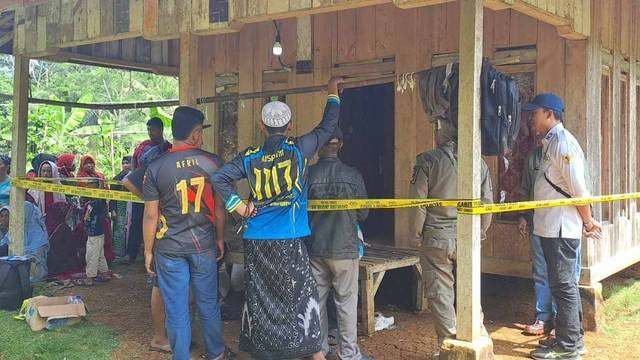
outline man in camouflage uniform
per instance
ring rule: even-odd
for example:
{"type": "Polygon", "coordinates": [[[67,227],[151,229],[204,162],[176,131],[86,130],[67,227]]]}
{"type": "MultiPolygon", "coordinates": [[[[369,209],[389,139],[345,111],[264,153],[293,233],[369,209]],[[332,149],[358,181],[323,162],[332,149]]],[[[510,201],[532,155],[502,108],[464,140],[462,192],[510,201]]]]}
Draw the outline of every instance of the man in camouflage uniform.
{"type": "MultiPolygon", "coordinates": [[[[441,346],[445,338],[456,337],[455,288],[455,269],[456,263],[457,209],[450,207],[418,207],[413,210],[410,226],[410,235],[415,245],[419,248],[424,272],[426,294],[430,308],[435,318],[435,325],[438,338],[438,345],[441,346]]],[[[442,120],[438,122],[436,133],[437,148],[418,155],[414,169],[410,187],[410,198],[457,199],[457,130],[450,122],[442,120]]],[[[481,199],[483,203],[492,203],[493,195],[490,174],[486,163],[482,161],[481,175],[482,175],[481,199]]],[[[483,237],[491,222],[491,214],[482,215],[483,237]]]]}

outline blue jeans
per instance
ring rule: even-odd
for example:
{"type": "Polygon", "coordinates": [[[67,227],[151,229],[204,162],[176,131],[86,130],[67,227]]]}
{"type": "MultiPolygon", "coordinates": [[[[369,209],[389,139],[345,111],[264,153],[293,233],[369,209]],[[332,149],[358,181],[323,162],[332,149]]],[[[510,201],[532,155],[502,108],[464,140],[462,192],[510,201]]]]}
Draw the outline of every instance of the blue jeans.
{"type": "Polygon", "coordinates": [[[201,330],[207,355],[212,359],[221,355],[225,349],[221,329],[221,315],[217,297],[217,263],[214,249],[197,254],[171,254],[155,253],[154,258],[159,287],[165,303],[166,321],[166,327],[172,350],[174,360],[190,360],[191,326],[189,304],[189,289],[190,283],[201,320],[201,330]]]}
{"type": "MultiPolygon", "coordinates": [[[[543,251],[540,237],[530,233],[530,237],[532,260],[532,271],[534,283],[535,297],[536,319],[545,322],[555,319],[557,313],[555,304],[552,299],[551,288],[550,290],[547,266],[543,251]]],[[[576,257],[576,282],[579,282],[581,271],[581,244],[579,241],[576,257]]]]}

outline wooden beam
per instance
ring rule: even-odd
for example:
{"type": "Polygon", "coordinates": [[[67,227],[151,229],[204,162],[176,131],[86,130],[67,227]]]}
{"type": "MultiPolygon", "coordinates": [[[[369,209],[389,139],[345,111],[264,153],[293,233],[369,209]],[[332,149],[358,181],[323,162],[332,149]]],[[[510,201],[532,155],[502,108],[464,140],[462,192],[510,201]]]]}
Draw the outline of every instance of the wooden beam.
{"type": "Polygon", "coordinates": [[[0,1],[0,12],[4,12],[8,10],[12,10],[30,5],[37,5],[42,4],[47,2],[49,0],[2,0],[4,1],[0,1]]]}
{"type": "MultiPolygon", "coordinates": [[[[234,93],[205,97],[197,98],[197,104],[215,103],[231,101],[266,98],[273,96],[286,95],[302,94],[326,91],[327,89],[327,85],[317,85],[313,86],[308,86],[270,90],[259,91],[247,93],[234,93]]],[[[395,81],[396,75],[386,75],[373,78],[367,78],[355,80],[348,80],[341,85],[342,89],[372,85],[391,82],[395,81]]]]}
{"type": "Polygon", "coordinates": [[[630,249],[626,249],[618,254],[594,265],[584,268],[582,272],[581,271],[580,285],[592,285],[636,263],[640,262],[640,246],[636,246],[630,249]]]}
{"type": "MultiPolygon", "coordinates": [[[[483,50],[483,0],[460,0],[460,20],[459,43],[460,54],[459,73],[459,118],[458,134],[459,144],[465,144],[458,147],[458,198],[480,198],[481,173],[480,106],[480,74],[483,50]]],[[[480,244],[480,216],[459,214],[457,222],[457,317],[457,339],[472,342],[479,338],[482,326],[480,304],[481,249],[480,244]]]]}
{"type": "Polygon", "coordinates": [[[159,29],[159,0],[144,0],[143,7],[144,14],[143,25],[143,36],[147,39],[151,39],[158,35],[159,29]]]}
{"type": "MultiPolygon", "coordinates": [[[[26,173],[27,129],[29,74],[29,58],[21,56],[15,56],[14,69],[14,87],[13,112],[12,125],[13,123],[11,150],[11,174],[18,174],[18,176],[26,173]]],[[[10,194],[10,230],[9,255],[24,255],[24,222],[25,190],[12,186],[10,194]]]]}
{"type": "MultiPolygon", "coordinates": [[[[255,11],[244,11],[248,3],[262,3],[262,1],[250,0],[233,1],[232,10],[235,6],[235,18],[230,22],[249,23],[254,23],[280,19],[298,17],[347,10],[388,3],[391,0],[350,0],[328,1],[320,1],[314,0],[311,6],[306,8],[300,8],[299,6],[291,7],[286,11],[282,11],[274,13],[267,12],[262,9],[255,9],[255,11]]],[[[255,6],[250,4],[249,10],[255,6]]]]}
{"type": "Polygon", "coordinates": [[[160,75],[174,76],[178,76],[179,72],[178,67],[159,65],[145,64],[132,61],[108,58],[104,58],[68,52],[60,52],[53,55],[49,54],[38,58],[41,60],[60,62],[68,62],[89,65],[99,66],[111,68],[131,70],[138,71],[149,72],[160,75]]]}
{"type": "Polygon", "coordinates": [[[398,8],[405,9],[409,9],[413,8],[430,6],[443,4],[455,1],[456,0],[393,0],[393,2],[398,8]]]}
{"type": "MultiPolygon", "coordinates": [[[[151,101],[137,102],[115,103],[83,103],[64,101],[35,98],[28,98],[28,102],[34,104],[44,104],[58,106],[87,109],[100,110],[110,110],[133,109],[137,109],[157,107],[177,106],[180,102],[177,100],[169,100],[151,101]]],[[[0,102],[5,101],[10,101],[14,100],[14,96],[5,94],[0,94],[0,102]]]]}

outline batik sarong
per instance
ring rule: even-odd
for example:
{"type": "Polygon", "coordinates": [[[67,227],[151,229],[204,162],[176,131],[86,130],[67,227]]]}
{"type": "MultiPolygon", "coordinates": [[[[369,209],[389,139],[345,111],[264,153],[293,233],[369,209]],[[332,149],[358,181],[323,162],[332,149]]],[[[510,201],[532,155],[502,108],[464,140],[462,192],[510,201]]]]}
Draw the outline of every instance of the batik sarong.
{"type": "Polygon", "coordinates": [[[244,240],[245,263],[246,302],[243,309],[240,342],[240,350],[250,352],[255,359],[272,360],[291,359],[309,356],[321,350],[321,323],[317,287],[311,269],[306,248],[301,239],[265,240],[244,240]]]}

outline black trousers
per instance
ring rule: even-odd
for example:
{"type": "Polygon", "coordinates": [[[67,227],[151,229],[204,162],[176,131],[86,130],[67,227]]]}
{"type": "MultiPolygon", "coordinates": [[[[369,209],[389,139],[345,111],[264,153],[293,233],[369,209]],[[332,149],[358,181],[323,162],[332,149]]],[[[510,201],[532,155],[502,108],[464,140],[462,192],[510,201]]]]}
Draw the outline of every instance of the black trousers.
{"type": "Polygon", "coordinates": [[[549,281],[553,299],[557,307],[556,330],[556,336],[558,344],[568,351],[575,351],[578,345],[582,343],[583,332],[582,327],[582,312],[580,295],[575,273],[577,250],[580,240],[564,238],[541,238],[542,247],[547,266],[549,281]]]}
{"type": "Polygon", "coordinates": [[[131,260],[135,260],[138,255],[140,246],[143,240],[143,232],[142,228],[143,224],[144,208],[144,204],[136,203],[132,203],[131,222],[128,241],[127,250],[127,254],[131,260]]]}

